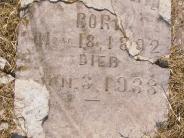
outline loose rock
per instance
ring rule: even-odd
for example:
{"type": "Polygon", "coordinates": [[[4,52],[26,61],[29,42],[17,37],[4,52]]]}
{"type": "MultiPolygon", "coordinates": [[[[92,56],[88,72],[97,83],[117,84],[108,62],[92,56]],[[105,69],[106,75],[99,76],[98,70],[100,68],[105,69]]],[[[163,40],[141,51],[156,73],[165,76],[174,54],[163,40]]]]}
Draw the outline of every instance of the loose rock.
{"type": "Polygon", "coordinates": [[[9,126],[8,123],[0,123],[0,131],[5,130],[7,130],[9,126]]]}
{"type": "Polygon", "coordinates": [[[1,73],[0,78],[0,87],[1,87],[6,84],[12,82],[15,78],[10,75],[4,74],[6,73],[1,73]]]}

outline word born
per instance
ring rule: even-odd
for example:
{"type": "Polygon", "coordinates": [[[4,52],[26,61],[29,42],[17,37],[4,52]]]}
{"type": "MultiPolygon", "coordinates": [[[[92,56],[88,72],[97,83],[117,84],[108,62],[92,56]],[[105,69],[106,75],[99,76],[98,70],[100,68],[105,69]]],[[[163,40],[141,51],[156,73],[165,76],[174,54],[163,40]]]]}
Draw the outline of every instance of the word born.
{"type": "Polygon", "coordinates": [[[82,13],[77,13],[77,28],[84,28],[88,27],[89,28],[94,28],[92,29],[97,28],[104,29],[108,30],[111,29],[112,24],[113,25],[115,30],[118,30],[119,28],[117,23],[117,19],[113,19],[109,16],[111,15],[103,14],[101,14],[99,19],[95,14],[86,15],[88,14],[82,13]]]}

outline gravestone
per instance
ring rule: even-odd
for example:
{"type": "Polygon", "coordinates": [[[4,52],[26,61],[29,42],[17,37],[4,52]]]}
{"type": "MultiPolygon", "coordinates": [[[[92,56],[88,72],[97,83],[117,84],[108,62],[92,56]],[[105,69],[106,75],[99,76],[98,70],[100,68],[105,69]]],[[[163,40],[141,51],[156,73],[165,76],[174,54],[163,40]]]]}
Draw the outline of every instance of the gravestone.
{"type": "MultiPolygon", "coordinates": [[[[163,20],[159,12],[159,0],[112,0],[100,1],[78,1],[74,2],[68,1],[43,1],[35,2],[22,12],[22,16],[24,16],[28,19],[27,23],[21,23],[19,29],[19,36],[17,58],[17,80],[31,80],[42,85],[49,91],[49,111],[48,116],[43,125],[44,134],[38,134],[35,138],[41,137],[52,138],[119,138],[123,137],[136,138],[140,138],[144,136],[153,136],[157,130],[157,124],[167,120],[168,109],[167,94],[169,74],[169,70],[156,65],[155,62],[162,57],[169,54],[170,40],[170,26],[168,20],[163,20]]],[[[19,93],[20,82],[15,89],[19,93]]],[[[29,126],[27,130],[30,136],[35,134],[33,132],[29,132],[29,126]]],[[[35,107],[26,114],[32,114],[35,107]]],[[[39,90],[37,94],[39,98],[39,90]]],[[[35,115],[39,114],[41,110],[35,115]]]]}

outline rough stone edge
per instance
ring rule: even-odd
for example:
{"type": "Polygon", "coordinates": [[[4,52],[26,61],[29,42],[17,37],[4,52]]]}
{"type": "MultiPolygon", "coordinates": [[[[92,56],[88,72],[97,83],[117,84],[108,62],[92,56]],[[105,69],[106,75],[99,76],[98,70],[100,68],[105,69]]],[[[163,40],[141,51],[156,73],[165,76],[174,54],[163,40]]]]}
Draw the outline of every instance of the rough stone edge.
{"type": "Polygon", "coordinates": [[[15,97],[14,101],[16,121],[17,129],[16,127],[15,133],[19,135],[28,137],[29,138],[45,138],[45,134],[43,130],[42,125],[45,119],[48,115],[49,109],[49,92],[45,86],[36,82],[32,80],[26,80],[16,79],[15,82],[15,97]]]}

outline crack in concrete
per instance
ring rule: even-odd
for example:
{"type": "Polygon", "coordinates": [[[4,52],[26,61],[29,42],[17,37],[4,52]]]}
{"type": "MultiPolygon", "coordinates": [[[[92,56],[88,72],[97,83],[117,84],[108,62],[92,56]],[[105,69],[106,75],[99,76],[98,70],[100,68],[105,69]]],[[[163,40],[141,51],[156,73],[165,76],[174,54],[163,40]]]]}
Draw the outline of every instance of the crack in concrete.
{"type": "Polygon", "coordinates": [[[61,0],[51,1],[53,0],[34,0],[28,4],[23,6],[22,8],[21,6],[21,11],[26,9],[30,7],[29,6],[33,3],[39,2],[48,1],[51,3],[64,2],[62,3],[68,4],[72,4],[77,2],[81,2],[86,8],[95,10],[96,11],[106,11],[113,15],[115,15],[115,13],[110,10],[106,8],[102,8],[101,10],[101,8],[97,8],[90,6],[87,5],[84,1],[80,0],[69,1],[61,0]]]}

